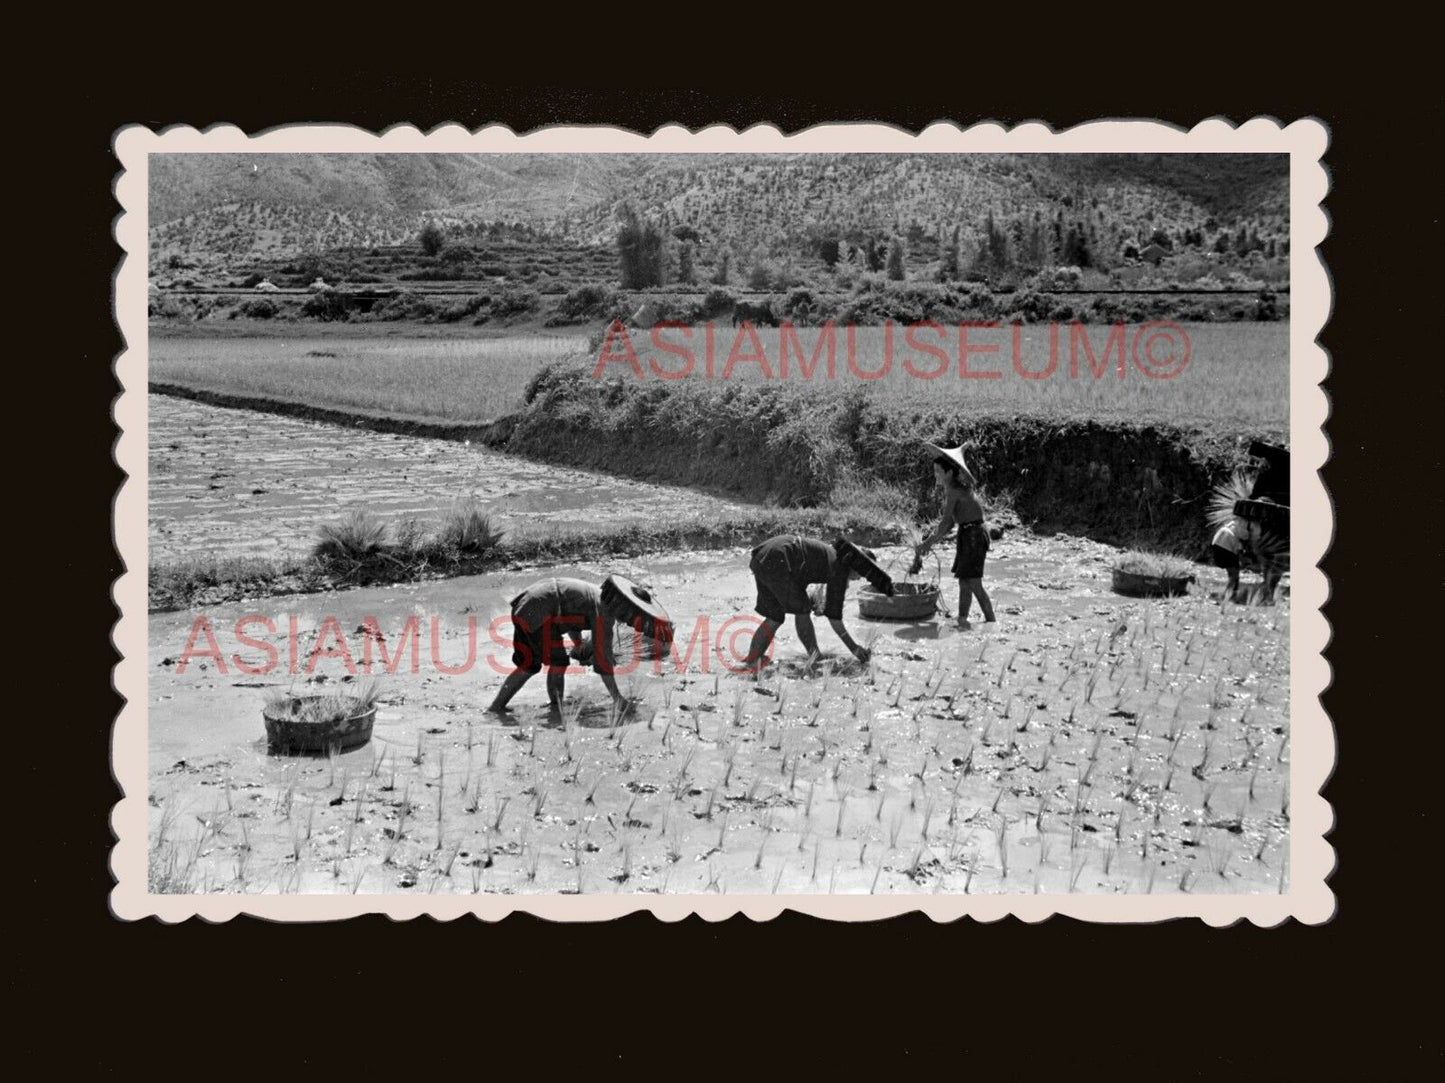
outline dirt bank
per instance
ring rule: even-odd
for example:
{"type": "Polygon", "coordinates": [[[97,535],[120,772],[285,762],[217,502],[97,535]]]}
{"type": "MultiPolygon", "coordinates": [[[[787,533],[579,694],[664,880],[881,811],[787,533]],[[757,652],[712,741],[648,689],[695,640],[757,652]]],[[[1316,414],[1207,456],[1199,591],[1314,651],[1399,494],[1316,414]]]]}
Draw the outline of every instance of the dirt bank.
{"type": "Polygon", "coordinates": [[[1204,549],[1204,511],[1211,488],[1248,463],[1247,446],[1259,433],[1079,420],[961,415],[955,408],[903,412],[862,390],[726,383],[646,384],[615,377],[596,381],[575,366],[551,366],[534,377],[506,445],[512,451],[553,461],[596,467],[642,479],[700,485],[754,499],[806,506],[826,505],[846,489],[874,487],[906,494],[916,516],[937,514],[931,474],[918,444],[923,439],[966,445],[986,493],[1011,505],[1024,522],[1039,529],[1068,531],[1112,543],[1178,550],[1194,556],[1204,549]]]}

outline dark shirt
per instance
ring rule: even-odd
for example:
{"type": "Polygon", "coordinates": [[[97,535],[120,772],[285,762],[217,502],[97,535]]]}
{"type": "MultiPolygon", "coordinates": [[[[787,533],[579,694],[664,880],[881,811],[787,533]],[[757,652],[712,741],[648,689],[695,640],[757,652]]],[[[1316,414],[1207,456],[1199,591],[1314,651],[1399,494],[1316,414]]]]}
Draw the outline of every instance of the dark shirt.
{"type": "Polygon", "coordinates": [[[805,598],[807,586],[820,583],[826,584],[824,616],[833,620],[843,620],[844,603],[848,584],[849,572],[832,545],[795,535],[783,535],[771,539],[753,550],[753,566],[769,576],[790,581],[805,598]]]}

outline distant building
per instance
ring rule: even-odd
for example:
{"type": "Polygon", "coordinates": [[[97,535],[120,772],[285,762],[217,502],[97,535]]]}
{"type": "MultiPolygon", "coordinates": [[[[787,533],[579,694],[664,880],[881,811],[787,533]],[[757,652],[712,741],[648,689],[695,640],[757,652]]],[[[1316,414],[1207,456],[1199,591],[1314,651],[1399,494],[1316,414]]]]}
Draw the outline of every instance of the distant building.
{"type": "Polygon", "coordinates": [[[1167,250],[1157,244],[1150,243],[1139,254],[1139,258],[1156,266],[1169,254],[1167,250]]]}

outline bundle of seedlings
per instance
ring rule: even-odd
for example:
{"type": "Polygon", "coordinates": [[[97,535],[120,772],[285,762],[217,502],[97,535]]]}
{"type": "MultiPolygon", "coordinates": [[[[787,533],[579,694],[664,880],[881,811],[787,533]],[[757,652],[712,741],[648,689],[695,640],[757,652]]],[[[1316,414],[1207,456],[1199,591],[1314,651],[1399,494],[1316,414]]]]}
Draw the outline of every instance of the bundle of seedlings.
{"type": "MultiPolygon", "coordinates": [[[[1212,532],[1237,519],[1236,508],[1240,502],[1250,500],[1255,487],[1253,479],[1245,472],[1237,471],[1227,480],[1215,486],[1211,493],[1206,518],[1212,532]]],[[[1262,565],[1289,566],[1289,539],[1287,534],[1261,526],[1252,533],[1248,558],[1262,565]]]]}

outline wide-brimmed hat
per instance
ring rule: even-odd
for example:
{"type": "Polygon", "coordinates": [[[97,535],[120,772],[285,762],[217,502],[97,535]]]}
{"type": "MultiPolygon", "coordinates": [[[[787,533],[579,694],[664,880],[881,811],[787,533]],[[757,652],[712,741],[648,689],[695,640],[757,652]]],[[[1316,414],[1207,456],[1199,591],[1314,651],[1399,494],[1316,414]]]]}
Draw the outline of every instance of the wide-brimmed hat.
{"type": "Polygon", "coordinates": [[[964,477],[968,479],[971,483],[976,482],[976,477],[966,464],[963,452],[963,446],[952,448],[945,448],[931,442],[924,441],[923,445],[932,460],[940,460],[955,465],[964,477]]]}
{"type": "Polygon", "coordinates": [[[846,538],[840,537],[834,541],[834,547],[839,559],[851,572],[855,572],[867,580],[877,592],[889,595],[893,594],[893,584],[891,578],[877,563],[874,557],[846,538]]]}
{"type": "Polygon", "coordinates": [[[630,626],[640,625],[644,635],[668,644],[672,638],[672,623],[666,611],[657,600],[650,589],[619,575],[608,575],[601,587],[601,599],[609,615],[618,622],[630,626]]]}

